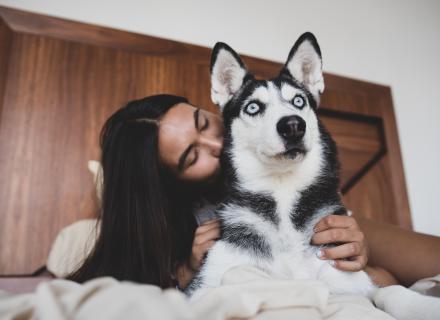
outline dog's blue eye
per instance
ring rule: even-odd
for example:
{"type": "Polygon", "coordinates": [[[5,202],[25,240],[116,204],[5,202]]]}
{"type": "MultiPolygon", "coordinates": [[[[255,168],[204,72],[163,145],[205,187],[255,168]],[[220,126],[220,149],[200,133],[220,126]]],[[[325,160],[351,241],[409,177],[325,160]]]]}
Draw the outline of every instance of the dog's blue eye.
{"type": "Polygon", "coordinates": [[[252,102],[248,104],[245,109],[245,112],[250,115],[254,115],[258,113],[260,111],[260,107],[257,103],[253,102],[252,102]]]}
{"type": "Polygon", "coordinates": [[[305,102],[304,98],[299,95],[296,95],[293,100],[294,107],[295,106],[299,108],[303,108],[305,104],[305,102]]]}

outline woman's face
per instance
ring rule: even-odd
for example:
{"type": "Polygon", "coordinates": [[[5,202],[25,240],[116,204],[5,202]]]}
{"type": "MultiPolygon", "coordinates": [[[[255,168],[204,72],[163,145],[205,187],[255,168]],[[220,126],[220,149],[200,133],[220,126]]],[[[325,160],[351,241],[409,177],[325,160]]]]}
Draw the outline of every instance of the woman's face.
{"type": "Polygon", "coordinates": [[[160,121],[159,130],[159,152],[161,160],[165,165],[172,169],[179,179],[191,182],[202,182],[214,179],[220,171],[220,163],[219,159],[223,143],[223,125],[221,117],[210,112],[199,109],[187,103],[179,103],[173,107],[164,115],[160,121]]]}

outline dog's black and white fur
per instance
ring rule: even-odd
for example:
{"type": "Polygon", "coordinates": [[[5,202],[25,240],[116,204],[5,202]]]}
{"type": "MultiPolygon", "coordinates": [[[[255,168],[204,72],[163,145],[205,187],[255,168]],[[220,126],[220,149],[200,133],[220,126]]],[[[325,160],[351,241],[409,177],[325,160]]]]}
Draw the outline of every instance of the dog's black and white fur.
{"type": "Polygon", "coordinates": [[[310,244],[314,224],[324,216],[336,213],[347,214],[338,194],[339,181],[338,174],[339,168],[335,143],[317,117],[316,111],[324,88],[321,54],[316,38],[310,33],[305,33],[297,41],[290,52],[287,61],[278,76],[270,80],[257,80],[248,71],[238,55],[225,43],[217,43],[213,50],[211,64],[212,99],[222,110],[225,127],[224,151],[222,157],[222,167],[226,175],[228,190],[227,195],[218,212],[222,223],[222,236],[208,253],[201,269],[187,289],[187,293],[196,297],[206,288],[219,286],[223,274],[230,268],[242,265],[250,265],[261,269],[277,279],[318,279],[324,281],[332,293],[353,293],[371,296],[375,287],[365,272],[345,272],[337,270],[324,260],[320,260],[316,255],[318,248],[310,244]]]}

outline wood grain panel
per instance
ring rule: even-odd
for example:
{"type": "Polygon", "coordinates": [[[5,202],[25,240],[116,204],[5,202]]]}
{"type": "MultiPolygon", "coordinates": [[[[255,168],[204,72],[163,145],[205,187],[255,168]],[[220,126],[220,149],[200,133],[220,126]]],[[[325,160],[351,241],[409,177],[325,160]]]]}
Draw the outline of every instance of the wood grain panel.
{"type": "Polygon", "coordinates": [[[352,210],[355,216],[359,215],[379,221],[386,222],[397,225],[402,225],[398,217],[395,213],[396,205],[394,201],[392,201],[392,183],[386,176],[388,158],[384,157],[380,162],[368,171],[361,181],[359,181],[353,189],[348,191],[343,197],[345,205],[352,210]]]}
{"type": "Polygon", "coordinates": [[[150,55],[184,57],[191,57],[192,59],[209,60],[210,51],[206,48],[180,42],[169,40],[164,41],[162,39],[125,31],[97,26],[89,24],[84,24],[64,19],[41,15],[28,12],[0,6],[0,15],[9,26],[13,30],[17,33],[21,33],[46,36],[75,42],[79,42],[107,48],[126,50],[132,52],[142,53],[150,55]]]}
{"type": "Polygon", "coordinates": [[[12,32],[4,21],[0,19],[0,126],[1,124],[1,117],[3,106],[3,101],[4,91],[6,84],[8,63],[9,59],[11,43],[12,43],[12,36],[13,36],[12,32]]]}
{"type": "Polygon", "coordinates": [[[365,166],[380,152],[383,146],[380,128],[374,123],[363,121],[337,118],[336,116],[332,117],[321,115],[321,119],[326,128],[331,132],[332,136],[336,143],[338,150],[339,159],[341,164],[341,186],[343,193],[350,187],[344,188],[362,169],[365,166]]]}
{"type": "Polygon", "coordinates": [[[0,252],[0,273],[19,274],[34,271],[44,265],[50,244],[61,227],[94,213],[92,176],[87,172],[87,160],[99,158],[98,141],[99,130],[106,118],[118,107],[123,105],[127,100],[165,91],[183,94],[183,66],[177,59],[168,59],[62,41],[44,37],[18,34],[14,39],[10,61],[10,69],[0,132],[0,175],[3,181],[0,196],[0,210],[2,217],[0,228],[0,243],[5,244],[0,252]],[[13,252],[27,252],[18,256],[13,252]]]}
{"type": "MultiPolygon", "coordinates": [[[[383,123],[384,141],[387,151],[383,159],[383,167],[382,174],[386,179],[380,181],[386,181],[384,189],[388,190],[387,204],[386,207],[391,211],[384,212],[384,206],[379,200],[374,202],[377,210],[387,216],[394,215],[393,221],[399,225],[406,228],[411,229],[412,225],[406,186],[403,168],[399,141],[391,95],[391,91],[389,87],[341,77],[327,74],[325,76],[326,86],[321,105],[325,108],[381,118],[383,123]]],[[[358,194],[360,202],[363,196],[363,192],[360,188],[359,191],[351,195],[353,200],[358,194]]],[[[363,210],[358,211],[358,214],[367,215],[371,215],[370,210],[366,206],[364,214],[363,210]]],[[[371,188],[378,187],[373,184],[371,188]]],[[[381,182],[376,180],[376,184],[381,182]]]]}

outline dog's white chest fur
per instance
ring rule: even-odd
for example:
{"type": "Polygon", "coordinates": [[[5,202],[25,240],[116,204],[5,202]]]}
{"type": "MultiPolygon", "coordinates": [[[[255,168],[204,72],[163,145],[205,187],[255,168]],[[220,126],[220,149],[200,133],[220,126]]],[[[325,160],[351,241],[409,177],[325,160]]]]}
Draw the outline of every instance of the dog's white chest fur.
{"type": "Polygon", "coordinates": [[[267,236],[269,237],[271,243],[272,253],[273,258],[266,263],[269,264],[264,267],[265,271],[277,278],[296,279],[302,279],[311,278],[307,271],[306,265],[306,260],[313,254],[309,246],[305,245],[307,240],[305,234],[294,229],[290,223],[281,222],[276,231],[267,236]]]}
{"type": "Polygon", "coordinates": [[[326,283],[331,293],[351,293],[370,296],[374,293],[375,287],[365,272],[344,272],[336,269],[330,265],[328,261],[320,260],[316,255],[317,249],[308,244],[308,235],[282,223],[279,228],[267,235],[267,239],[270,243],[272,253],[271,257],[260,257],[243,250],[220,239],[211,250],[200,272],[199,276],[202,282],[193,294],[193,299],[197,299],[206,289],[220,286],[222,277],[229,269],[240,266],[251,266],[259,268],[275,279],[311,279],[320,280],[326,283]]]}
{"type": "MultiPolygon", "coordinates": [[[[328,261],[319,259],[316,255],[319,248],[309,245],[312,234],[312,227],[322,217],[334,212],[335,208],[331,206],[323,207],[320,212],[315,212],[314,218],[304,230],[297,230],[291,220],[292,207],[294,208],[300,195],[299,185],[290,183],[283,185],[284,178],[275,183],[280,183],[272,194],[277,204],[276,215],[279,219],[277,224],[268,221],[248,207],[235,205],[226,206],[221,213],[228,224],[237,225],[249,225],[259,234],[263,236],[271,252],[271,256],[263,256],[254,254],[226,241],[219,240],[210,251],[199,275],[202,280],[199,289],[219,286],[223,275],[226,271],[234,267],[248,265],[256,267],[264,271],[275,279],[310,279],[321,280],[327,284],[332,293],[352,293],[371,296],[376,289],[365,272],[345,272],[335,269],[328,261]]],[[[302,170],[300,174],[317,174],[320,169],[316,162],[309,170],[302,170]]],[[[195,298],[204,292],[196,290],[195,298]]],[[[296,179],[297,183],[301,183],[301,179],[296,179]]],[[[288,182],[292,177],[287,177],[288,182]]]]}

